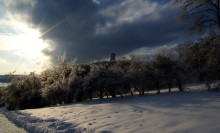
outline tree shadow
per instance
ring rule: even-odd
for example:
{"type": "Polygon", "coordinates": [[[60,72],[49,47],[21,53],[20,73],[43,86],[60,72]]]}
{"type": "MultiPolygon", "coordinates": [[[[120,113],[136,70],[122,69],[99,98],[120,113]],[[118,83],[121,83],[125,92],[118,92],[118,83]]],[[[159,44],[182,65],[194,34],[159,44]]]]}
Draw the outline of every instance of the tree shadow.
{"type": "MultiPolygon", "coordinates": [[[[207,108],[215,108],[220,109],[220,107],[218,106],[214,106],[217,104],[211,104],[211,102],[219,102],[220,104],[220,92],[211,92],[203,90],[198,90],[200,91],[182,92],[163,93],[159,94],[148,94],[140,96],[132,96],[134,97],[129,96],[121,98],[119,97],[112,99],[97,99],[90,101],[85,101],[77,103],[75,103],[76,107],[78,105],[89,105],[106,104],[110,104],[113,106],[121,105],[122,104],[135,107],[138,106],[148,105],[153,106],[160,107],[173,108],[188,107],[207,108]]],[[[62,108],[72,108],[72,103],[71,105],[66,105],[60,107],[62,108]]]]}
{"type": "Polygon", "coordinates": [[[12,122],[17,126],[23,128],[28,132],[32,133],[47,132],[55,132],[72,133],[79,133],[86,132],[93,133],[94,131],[90,129],[75,127],[77,126],[72,123],[64,122],[60,120],[56,119],[45,119],[45,120],[37,118],[37,117],[30,116],[29,114],[23,113],[19,111],[6,111],[8,112],[4,112],[4,114],[8,120],[9,119],[12,122]]]}
{"type": "Polygon", "coordinates": [[[220,103],[220,93],[218,92],[200,91],[195,91],[191,92],[182,92],[166,93],[158,95],[153,96],[153,95],[148,96],[144,96],[144,98],[140,98],[140,99],[133,102],[132,105],[133,106],[138,106],[140,107],[144,105],[148,105],[156,107],[173,108],[183,108],[181,107],[190,108],[196,108],[205,109],[203,108],[219,109],[220,111],[220,106],[215,106],[219,104],[212,104],[216,102],[219,103],[220,103]]]}

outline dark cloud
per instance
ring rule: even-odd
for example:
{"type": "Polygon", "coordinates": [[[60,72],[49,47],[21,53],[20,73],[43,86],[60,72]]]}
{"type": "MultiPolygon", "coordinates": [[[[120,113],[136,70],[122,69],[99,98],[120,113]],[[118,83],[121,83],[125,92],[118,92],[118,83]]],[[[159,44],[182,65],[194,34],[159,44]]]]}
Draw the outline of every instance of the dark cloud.
{"type": "MultiPolygon", "coordinates": [[[[176,17],[177,10],[171,3],[164,2],[140,0],[99,0],[100,3],[96,2],[93,0],[38,0],[34,3],[31,17],[34,27],[40,28],[41,32],[44,33],[43,38],[52,40],[55,49],[53,51],[45,50],[43,51],[47,54],[53,56],[57,55],[65,50],[69,57],[78,57],[79,62],[86,62],[101,59],[109,56],[110,52],[114,52],[118,55],[122,55],[143,47],[157,47],[174,41],[181,38],[184,28],[176,24],[176,17]]],[[[13,12],[25,14],[25,6],[28,2],[23,5],[19,2],[18,6],[13,6],[13,12]]],[[[30,13],[29,7],[26,13],[30,13]]]]}

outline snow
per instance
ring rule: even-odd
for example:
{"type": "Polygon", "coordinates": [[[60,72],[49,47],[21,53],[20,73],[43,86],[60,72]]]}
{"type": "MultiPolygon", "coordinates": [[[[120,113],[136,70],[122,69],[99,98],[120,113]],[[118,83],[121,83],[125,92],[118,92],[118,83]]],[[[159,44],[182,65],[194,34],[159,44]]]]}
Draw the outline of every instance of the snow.
{"type": "Polygon", "coordinates": [[[191,87],[192,91],[184,92],[179,92],[156,94],[150,94],[143,96],[138,96],[121,98],[87,101],[75,104],[65,105],[66,106],[51,107],[39,109],[31,109],[19,111],[13,111],[5,113],[7,117],[19,126],[24,127],[27,131],[32,132],[96,132],[111,133],[109,132],[122,133],[134,132],[143,133],[171,133],[175,132],[182,133],[193,133],[197,132],[202,133],[218,133],[220,129],[219,123],[220,123],[220,92],[211,92],[199,89],[204,86],[195,85],[191,87]]]}
{"type": "Polygon", "coordinates": [[[4,109],[2,108],[0,108],[0,133],[26,133],[23,129],[19,128],[18,128],[11,122],[6,118],[5,117],[3,114],[4,114],[4,109]]]}

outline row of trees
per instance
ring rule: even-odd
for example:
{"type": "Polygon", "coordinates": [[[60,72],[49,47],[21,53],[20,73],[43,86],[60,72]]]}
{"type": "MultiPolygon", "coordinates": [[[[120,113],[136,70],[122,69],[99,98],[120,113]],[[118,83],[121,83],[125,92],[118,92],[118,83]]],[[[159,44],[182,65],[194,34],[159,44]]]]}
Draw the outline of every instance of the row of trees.
{"type": "Polygon", "coordinates": [[[34,108],[74,102],[88,99],[109,97],[114,98],[117,96],[131,95],[132,97],[136,92],[141,95],[142,95],[150,91],[155,91],[160,94],[161,89],[168,89],[170,93],[173,87],[177,87],[180,91],[184,90],[183,83],[202,82],[206,82],[209,90],[213,88],[217,90],[219,87],[218,81],[220,77],[220,36],[215,34],[211,34],[195,42],[190,42],[180,45],[173,51],[164,50],[154,55],[152,59],[148,60],[140,60],[134,57],[128,60],[122,60],[111,62],[104,61],[88,64],[75,65],[74,61],[68,62],[65,60],[65,56],[61,56],[58,60],[58,65],[43,72],[39,75],[32,73],[18,78],[14,77],[11,83],[8,87],[0,89],[0,103],[5,103],[9,109],[17,109],[34,108]]]}
{"type": "Polygon", "coordinates": [[[45,71],[40,75],[36,75],[33,73],[24,76],[18,79],[14,78],[9,86],[1,91],[4,93],[3,98],[9,109],[13,109],[20,108],[18,109],[32,108],[67,103],[71,103],[75,101],[80,101],[88,99],[110,97],[115,98],[118,94],[122,97],[129,94],[134,95],[135,91],[142,95],[148,91],[157,90],[157,93],[160,93],[160,90],[168,87],[171,92],[171,86],[178,86],[181,92],[183,90],[182,85],[179,74],[181,73],[176,60],[174,60],[172,55],[167,53],[163,54],[157,54],[152,61],[143,61],[133,58],[129,60],[125,60],[110,62],[105,61],[89,64],[75,65],[74,61],[72,62],[65,62],[65,56],[61,56],[58,60],[58,64],[57,66],[45,71]]]}
{"type": "Polygon", "coordinates": [[[207,84],[208,89],[216,88],[217,89],[219,88],[219,84],[217,81],[219,80],[220,76],[220,35],[217,35],[213,33],[195,42],[189,42],[185,44],[183,44],[179,46],[180,52],[180,63],[182,63],[185,68],[186,71],[191,72],[191,73],[195,79],[200,82],[206,82],[207,84]]]}
{"type": "Polygon", "coordinates": [[[184,91],[183,83],[202,82],[206,81],[208,89],[214,88],[218,90],[219,86],[218,81],[220,77],[220,36],[215,34],[211,34],[195,42],[190,42],[180,45],[173,51],[164,50],[154,55],[152,59],[148,60],[140,60],[134,57],[128,60],[122,60],[110,62],[106,61],[99,62],[88,64],[75,65],[74,61],[68,62],[65,60],[65,56],[61,56],[58,60],[58,65],[43,72],[39,75],[32,73],[18,78],[14,77],[11,83],[8,87],[0,89],[0,103],[5,103],[9,109],[18,109],[33,108],[74,102],[88,99],[110,97],[114,98],[117,96],[131,95],[132,97],[136,92],[141,95],[142,95],[150,91],[155,91],[160,94],[161,89],[168,89],[171,93],[171,88],[176,87],[181,91],[184,91]]]}

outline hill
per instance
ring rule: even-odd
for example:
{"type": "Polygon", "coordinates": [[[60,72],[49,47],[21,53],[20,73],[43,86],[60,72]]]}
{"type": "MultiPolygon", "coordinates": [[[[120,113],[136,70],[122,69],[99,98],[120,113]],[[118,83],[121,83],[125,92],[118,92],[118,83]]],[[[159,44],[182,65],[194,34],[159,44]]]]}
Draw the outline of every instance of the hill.
{"type": "Polygon", "coordinates": [[[80,103],[67,105],[63,106],[43,108],[41,109],[29,109],[27,110],[6,112],[7,117],[30,132],[82,132],[101,132],[105,133],[116,132],[125,133],[129,132],[148,133],[170,133],[174,132],[183,133],[187,132],[192,133],[198,132],[203,133],[215,133],[219,132],[220,128],[218,123],[220,123],[220,92],[211,92],[204,90],[200,90],[204,85],[198,86],[196,85],[188,87],[194,91],[183,92],[165,93],[156,95],[154,94],[148,94],[144,96],[127,97],[123,98],[95,100],[96,101],[85,101],[80,103]]]}

